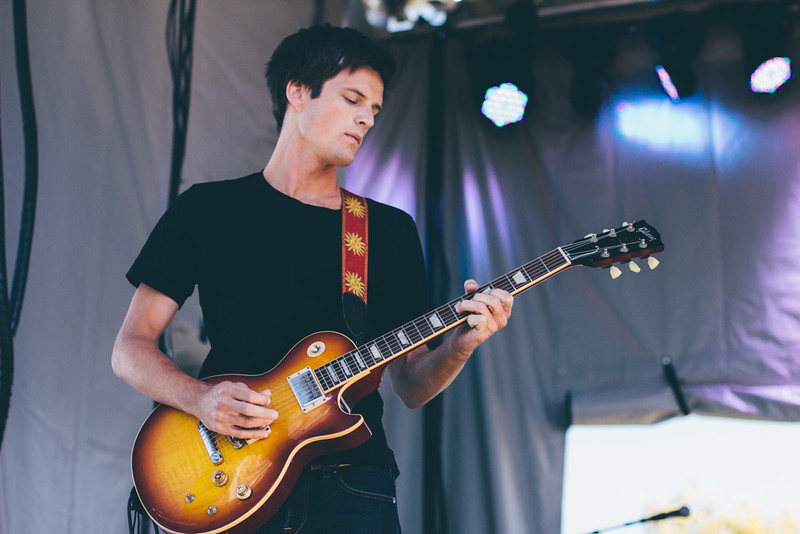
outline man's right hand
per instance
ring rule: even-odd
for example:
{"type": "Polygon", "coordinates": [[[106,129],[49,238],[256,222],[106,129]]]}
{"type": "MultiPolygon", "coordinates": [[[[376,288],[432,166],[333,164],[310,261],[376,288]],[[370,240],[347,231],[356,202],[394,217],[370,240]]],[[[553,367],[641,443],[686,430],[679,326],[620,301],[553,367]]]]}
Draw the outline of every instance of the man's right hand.
{"type": "Polygon", "coordinates": [[[226,381],[210,386],[199,400],[197,416],[207,428],[218,433],[242,439],[262,439],[267,437],[269,433],[267,428],[278,416],[278,412],[268,407],[271,401],[271,393],[268,389],[261,392],[253,391],[243,383],[226,381]]]}

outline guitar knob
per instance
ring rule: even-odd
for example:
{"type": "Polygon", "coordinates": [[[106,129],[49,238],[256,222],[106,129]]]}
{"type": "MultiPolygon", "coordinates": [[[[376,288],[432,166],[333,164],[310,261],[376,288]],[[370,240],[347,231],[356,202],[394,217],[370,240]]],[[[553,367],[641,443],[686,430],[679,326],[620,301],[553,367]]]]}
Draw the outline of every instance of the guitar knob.
{"type": "Polygon", "coordinates": [[[650,269],[652,270],[656,268],[659,264],[659,260],[652,256],[651,256],[647,258],[647,262],[650,269]]]}
{"type": "Polygon", "coordinates": [[[217,468],[212,474],[212,482],[218,487],[222,487],[227,483],[228,479],[228,475],[223,471],[217,468]]]}
{"type": "Polygon", "coordinates": [[[250,497],[252,493],[252,489],[248,486],[244,484],[239,484],[236,489],[236,494],[237,498],[241,500],[245,500],[250,497]]]}
{"type": "Polygon", "coordinates": [[[610,274],[613,280],[619,277],[622,273],[622,272],[616,265],[610,267],[610,274]]]}
{"type": "Polygon", "coordinates": [[[211,516],[211,515],[215,515],[217,512],[217,507],[213,505],[209,505],[207,509],[207,514],[211,516]]]}
{"type": "Polygon", "coordinates": [[[635,261],[631,260],[628,264],[630,270],[635,273],[640,273],[641,269],[637,263],[635,261]]]}

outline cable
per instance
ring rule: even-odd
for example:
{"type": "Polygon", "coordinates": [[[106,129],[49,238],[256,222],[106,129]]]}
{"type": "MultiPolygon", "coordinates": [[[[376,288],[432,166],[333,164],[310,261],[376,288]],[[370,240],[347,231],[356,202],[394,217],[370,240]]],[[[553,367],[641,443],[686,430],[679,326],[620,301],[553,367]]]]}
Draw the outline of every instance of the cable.
{"type": "MultiPolygon", "coordinates": [[[[10,297],[8,291],[8,274],[5,253],[5,228],[3,222],[2,231],[2,257],[0,261],[0,323],[0,397],[0,448],[3,440],[10,404],[14,354],[13,339],[18,326],[28,275],[36,209],[36,202],[38,183],[38,134],[32,86],[28,43],[26,5],[25,0],[13,0],[13,14],[14,40],[17,77],[23,126],[25,175],[21,221],[15,268],[10,297]]],[[[0,202],[0,218],[5,219],[4,203],[0,202]]],[[[4,185],[0,181],[0,189],[4,185]]]]}

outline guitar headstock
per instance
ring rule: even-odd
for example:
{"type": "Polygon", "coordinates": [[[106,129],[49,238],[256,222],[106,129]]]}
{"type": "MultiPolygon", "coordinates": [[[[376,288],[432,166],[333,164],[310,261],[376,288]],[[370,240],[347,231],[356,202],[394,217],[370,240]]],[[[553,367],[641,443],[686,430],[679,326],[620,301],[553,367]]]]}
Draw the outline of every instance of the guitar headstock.
{"type": "MultiPolygon", "coordinates": [[[[646,257],[651,270],[657,266],[658,262],[652,255],[664,250],[664,245],[660,238],[659,232],[645,221],[641,220],[633,223],[624,223],[620,227],[597,234],[590,234],[583,238],[561,248],[564,253],[573,264],[594,267],[608,267],[621,262],[628,263],[632,271],[638,272],[639,268],[637,264],[631,260],[642,257],[646,257]]],[[[618,268],[612,266],[612,277],[616,278],[620,273],[618,268]]]]}

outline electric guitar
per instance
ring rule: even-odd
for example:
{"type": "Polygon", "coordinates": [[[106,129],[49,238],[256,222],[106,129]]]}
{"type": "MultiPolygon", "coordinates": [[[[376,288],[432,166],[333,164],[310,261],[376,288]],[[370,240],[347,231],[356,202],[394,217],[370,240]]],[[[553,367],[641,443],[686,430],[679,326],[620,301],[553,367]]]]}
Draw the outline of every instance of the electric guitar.
{"type": "MultiPolygon", "coordinates": [[[[272,405],[281,416],[269,426],[269,437],[259,440],[242,440],[212,432],[193,416],[164,405],[157,406],[140,428],[132,450],[132,472],[134,484],[145,510],[160,528],[175,534],[250,534],[269,519],[283,503],[304,467],[316,457],[362,444],[371,434],[361,415],[349,413],[352,405],[376,388],[387,363],[464,322],[469,314],[456,312],[459,301],[473,297],[468,293],[359,347],[337,332],[318,332],[299,341],[274,369],[261,375],[222,375],[206,378],[206,382],[239,381],[256,391],[272,390],[272,405]]],[[[611,267],[614,278],[620,272],[614,263],[625,262],[638,272],[634,258],[646,256],[651,269],[659,262],[651,255],[665,249],[657,230],[643,220],[587,237],[557,248],[481,287],[478,291],[500,288],[516,295],[572,266],[611,267]]]]}

